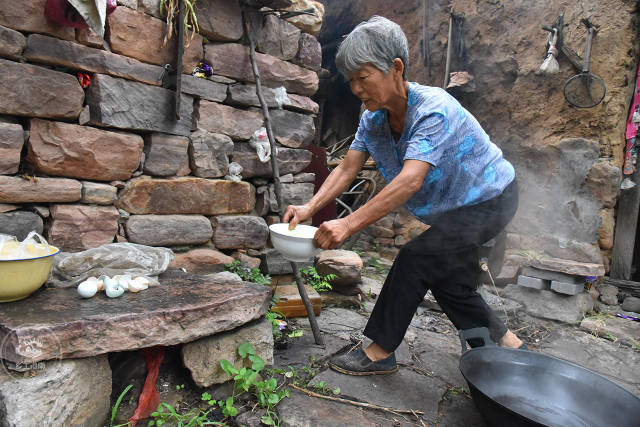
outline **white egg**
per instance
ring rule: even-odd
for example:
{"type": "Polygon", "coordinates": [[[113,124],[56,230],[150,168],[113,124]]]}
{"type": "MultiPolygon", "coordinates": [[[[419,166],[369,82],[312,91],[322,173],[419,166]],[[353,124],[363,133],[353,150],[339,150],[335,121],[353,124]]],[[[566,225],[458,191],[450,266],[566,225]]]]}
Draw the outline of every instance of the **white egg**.
{"type": "Polygon", "coordinates": [[[92,280],[88,280],[79,284],[77,290],[80,296],[84,298],[91,298],[97,293],[98,289],[96,281],[92,280]]]}

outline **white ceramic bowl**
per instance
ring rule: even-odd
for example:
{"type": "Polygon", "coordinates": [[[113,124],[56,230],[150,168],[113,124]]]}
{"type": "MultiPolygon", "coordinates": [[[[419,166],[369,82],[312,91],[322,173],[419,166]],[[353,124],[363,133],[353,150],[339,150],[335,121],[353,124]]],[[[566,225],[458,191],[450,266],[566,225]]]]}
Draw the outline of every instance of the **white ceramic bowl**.
{"type": "Polygon", "coordinates": [[[310,261],[321,250],[313,246],[313,238],[317,230],[316,227],[300,224],[298,224],[294,230],[289,230],[289,223],[279,223],[273,224],[269,227],[270,231],[271,240],[276,250],[286,259],[290,261],[301,262],[310,261]]]}

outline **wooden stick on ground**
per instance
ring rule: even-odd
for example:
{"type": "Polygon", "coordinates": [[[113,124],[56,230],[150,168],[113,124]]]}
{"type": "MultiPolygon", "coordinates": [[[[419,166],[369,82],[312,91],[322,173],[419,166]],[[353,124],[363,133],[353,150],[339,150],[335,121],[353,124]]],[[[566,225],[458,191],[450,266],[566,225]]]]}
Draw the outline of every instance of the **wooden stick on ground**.
{"type": "Polygon", "coordinates": [[[290,383],[289,386],[310,396],[343,403],[367,408],[381,410],[395,414],[411,414],[415,415],[417,414],[422,415],[425,413],[421,411],[409,410],[402,410],[386,407],[381,406],[364,402],[359,402],[341,398],[329,396],[322,395],[300,387],[296,386],[290,383]]]}
{"type": "MultiPolygon", "coordinates": [[[[265,126],[271,149],[271,161],[276,197],[279,208],[279,212],[281,219],[284,214],[284,203],[282,195],[280,178],[279,173],[279,167],[277,161],[277,149],[272,129],[268,107],[263,95],[260,76],[255,57],[255,42],[253,34],[249,15],[259,13],[254,9],[247,8],[243,12],[243,25],[249,41],[250,53],[250,60],[256,84],[256,93],[260,102],[265,122],[265,126]]],[[[297,263],[292,261],[291,266],[296,279],[297,288],[306,309],[309,321],[314,337],[315,343],[319,345],[325,345],[314,314],[313,308],[306,291],[297,263]]]]}

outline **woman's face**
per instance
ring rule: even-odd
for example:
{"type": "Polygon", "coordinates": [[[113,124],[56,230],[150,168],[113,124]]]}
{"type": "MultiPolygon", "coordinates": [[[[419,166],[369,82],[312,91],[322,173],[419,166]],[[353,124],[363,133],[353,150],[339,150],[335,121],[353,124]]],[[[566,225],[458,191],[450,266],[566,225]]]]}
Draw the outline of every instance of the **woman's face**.
{"type": "Polygon", "coordinates": [[[369,64],[362,64],[359,69],[349,74],[348,79],[353,94],[359,97],[369,111],[375,111],[385,107],[393,93],[395,68],[391,68],[390,72],[386,74],[374,66],[369,64]]]}

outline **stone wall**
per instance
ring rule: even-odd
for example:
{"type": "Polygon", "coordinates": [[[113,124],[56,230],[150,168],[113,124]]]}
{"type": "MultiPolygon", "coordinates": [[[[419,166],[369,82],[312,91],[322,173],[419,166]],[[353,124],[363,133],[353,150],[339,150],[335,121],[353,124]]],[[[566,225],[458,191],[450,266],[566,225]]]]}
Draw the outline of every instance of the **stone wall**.
{"type": "MultiPolygon", "coordinates": [[[[464,14],[463,30],[467,56],[466,63],[454,56],[451,71],[465,70],[474,76],[475,90],[451,92],[481,123],[492,139],[515,166],[520,188],[520,208],[509,230],[509,248],[584,262],[607,262],[613,239],[616,200],[619,192],[626,120],[640,51],[637,2],[614,0],[582,1],[559,3],[548,0],[534,2],[519,0],[509,2],[468,0],[442,1],[399,0],[390,7],[388,2],[376,0],[355,0],[351,2],[323,0],[327,13],[320,40],[326,47],[324,68],[331,68],[331,58],[338,40],[358,23],[377,14],[396,21],[405,31],[409,44],[409,80],[440,87],[444,79],[450,6],[459,14],[464,14]],[[608,89],[603,102],[594,108],[584,109],[573,108],[563,97],[564,82],[578,72],[562,54],[559,58],[560,73],[548,76],[540,75],[537,71],[545,56],[547,35],[540,25],[552,25],[563,7],[565,11],[565,43],[580,55],[584,55],[586,32],[580,20],[587,17],[600,27],[593,43],[591,71],[603,79],[608,89]],[[422,55],[426,39],[428,56],[422,55]]],[[[357,109],[351,115],[338,112],[325,114],[323,135],[330,129],[341,129],[340,116],[357,123],[357,109]]]]}
{"type": "MultiPolygon", "coordinates": [[[[247,140],[263,125],[242,24],[242,15],[238,0],[201,0],[198,6],[200,32],[184,50],[179,120],[174,118],[174,91],[163,88],[163,65],[174,62],[177,49],[175,37],[163,47],[162,41],[167,27],[159,12],[159,0],[126,1],[108,17],[107,51],[101,38],[89,31],[62,27],[48,21],[44,14],[45,0],[0,1],[0,212],[0,232],[24,237],[31,229],[45,234],[48,241],[66,251],[80,251],[118,240],[185,250],[198,245],[228,253],[265,247],[268,234],[266,219],[279,209],[272,196],[271,163],[262,163],[247,140]],[[215,74],[208,79],[193,77],[191,73],[201,58],[211,64],[215,74]],[[241,181],[225,179],[231,161],[243,167],[241,181]],[[91,84],[83,90],[76,75],[79,71],[90,74],[91,84]]],[[[303,148],[313,137],[318,106],[310,97],[317,91],[322,49],[311,31],[319,31],[318,22],[313,28],[303,23],[301,29],[271,13],[263,17],[257,48],[257,60],[274,124],[286,203],[307,201],[312,195],[314,175],[300,172],[310,163],[311,153],[303,148]]],[[[222,253],[206,259],[229,260],[222,253]]]]}

